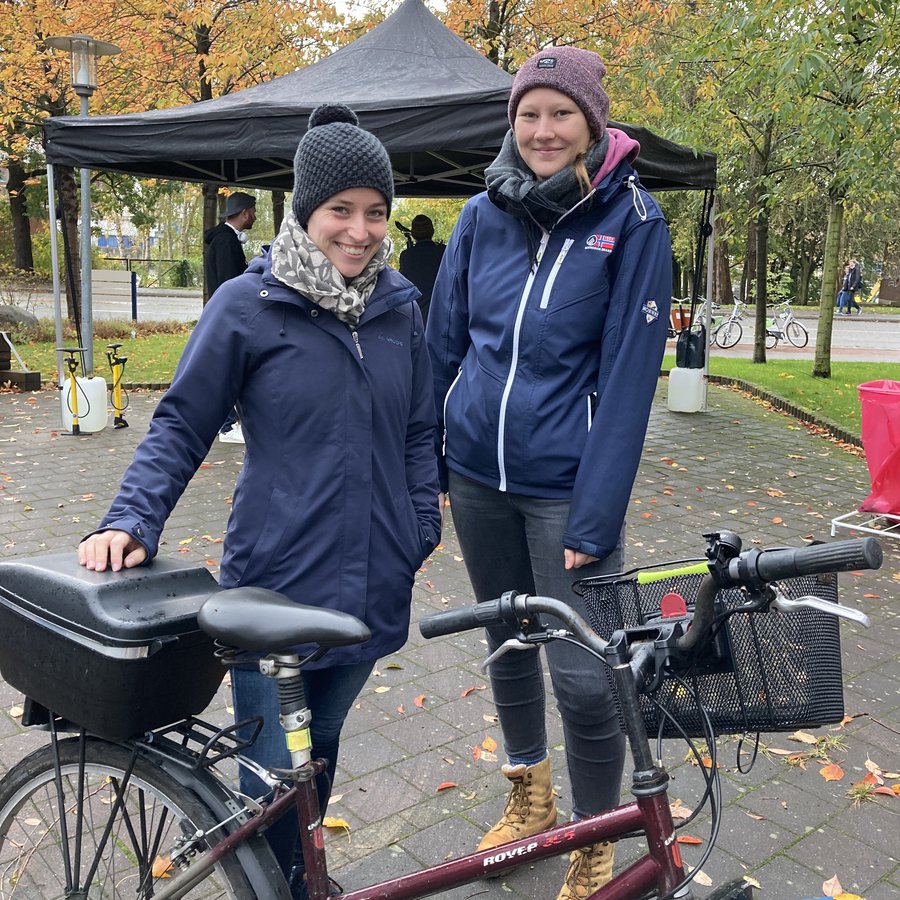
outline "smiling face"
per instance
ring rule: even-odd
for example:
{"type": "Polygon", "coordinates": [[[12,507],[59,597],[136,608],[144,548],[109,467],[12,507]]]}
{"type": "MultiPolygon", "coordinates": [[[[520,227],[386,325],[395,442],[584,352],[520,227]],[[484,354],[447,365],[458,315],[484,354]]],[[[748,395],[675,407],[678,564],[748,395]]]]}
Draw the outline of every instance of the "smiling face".
{"type": "Polygon", "coordinates": [[[305,228],[309,236],[346,280],[350,280],[358,276],[380,247],[385,237],[387,229],[387,204],[381,193],[371,188],[352,188],[335,194],[314,210],[305,228]]]}
{"type": "Polygon", "coordinates": [[[565,94],[552,88],[540,87],[529,91],[522,96],[515,113],[514,134],[520,155],[538,179],[546,179],[574,162],[591,144],[591,134],[586,118],[577,104],[565,94]]]}

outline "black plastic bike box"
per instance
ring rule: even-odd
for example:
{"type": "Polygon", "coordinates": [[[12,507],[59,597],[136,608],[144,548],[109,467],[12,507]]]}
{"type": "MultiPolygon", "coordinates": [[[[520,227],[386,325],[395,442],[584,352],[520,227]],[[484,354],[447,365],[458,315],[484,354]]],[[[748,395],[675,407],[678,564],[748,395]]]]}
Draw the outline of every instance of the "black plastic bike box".
{"type": "Polygon", "coordinates": [[[107,739],[122,740],[201,712],[209,704],[223,678],[224,668],[214,655],[214,641],[198,629],[197,613],[204,600],[219,587],[208,570],[167,559],[155,559],[150,565],[122,571],[97,573],[79,566],[74,552],[0,562],[0,675],[7,683],[57,715],[107,739]]]}

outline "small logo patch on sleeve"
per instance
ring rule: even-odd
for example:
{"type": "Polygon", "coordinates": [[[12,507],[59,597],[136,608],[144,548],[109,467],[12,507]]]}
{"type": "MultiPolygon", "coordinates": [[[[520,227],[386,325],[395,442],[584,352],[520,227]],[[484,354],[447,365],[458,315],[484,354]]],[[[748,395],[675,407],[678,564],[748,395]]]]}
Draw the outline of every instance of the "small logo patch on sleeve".
{"type": "Polygon", "coordinates": [[[642,314],[644,314],[648,325],[655,321],[659,318],[659,311],[657,303],[655,300],[650,299],[643,302],[641,309],[642,314]]]}

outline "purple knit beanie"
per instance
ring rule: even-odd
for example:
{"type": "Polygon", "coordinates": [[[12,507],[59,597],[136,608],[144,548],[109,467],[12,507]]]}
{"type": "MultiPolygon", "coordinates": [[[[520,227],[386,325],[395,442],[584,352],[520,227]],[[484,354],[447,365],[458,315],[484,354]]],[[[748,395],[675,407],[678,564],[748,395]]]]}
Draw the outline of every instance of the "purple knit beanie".
{"type": "Polygon", "coordinates": [[[511,127],[514,127],[516,111],[522,96],[531,89],[541,87],[552,88],[565,94],[577,104],[585,116],[593,139],[598,141],[606,129],[609,110],[609,98],[602,86],[602,80],[606,73],[606,68],[600,58],[595,52],[569,46],[545,48],[526,61],[515,76],[508,105],[508,115],[511,127]]]}

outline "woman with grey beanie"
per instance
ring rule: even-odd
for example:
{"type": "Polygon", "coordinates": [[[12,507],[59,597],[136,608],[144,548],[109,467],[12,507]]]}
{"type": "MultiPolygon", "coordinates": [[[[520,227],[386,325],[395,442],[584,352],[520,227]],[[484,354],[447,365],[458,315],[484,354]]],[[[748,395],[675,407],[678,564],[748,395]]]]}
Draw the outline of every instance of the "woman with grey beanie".
{"type": "MultiPolygon", "coordinates": [[[[440,539],[432,378],[415,287],[387,264],[393,248],[386,232],[394,191],[390,158],[377,137],[359,127],[355,113],[340,104],[315,109],[297,149],[292,205],[267,255],[252,261],[246,273],[224,284],[206,307],[186,347],[170,389],[163,396],[106,517],[78,548],[80,563],[97,571],[140,565],[156,555],[163,526],[186,485],[203,462],[228,411],[237,403],[242,412],[246,447],[229,518],[219,579],[222,588],[250,585],[279,591],[294,601],[349,612],[366,622],[373,637],[365,644],[335,649],[302,669],[311,714],[312,756],[329,762],[318,786],[322,811],[328,803],[343,721],[379,657],[397,650],[407,639],[414,575],[440,539]]],[[[276,683],[250,666],[231,672],[236,721],[265,717],[263,729],[246,755],[264,768],[291,768],[279,720],[276,683]]],[[[287,815],[266,833],[297,899],[307,897],[302,861],[297,856],[297,820],[287,815]]],[[[241,792],[257,798],[271,789],[242,765],[241,792]]]]}
{"type": "MultiPolygon", "coordinates": [[[[666,221],[631,167],[640,146],[623,132],[608,126],[609,99],[602,85],[606,69],[596,53],[573,47],[548,47],[527,60],[514,78],[508,109],[510,127],[498,157],[486,171],[487,191],[466,203],[448,244],[433,292],[426,331],[443,429],[442,489],[450,491],[455,528],[477,600],[486,602],[510,590],[565,599],[585,617],[584,601],[571,590],[575,579],[622,570],[624,517],[637,468],[666,339],[671,287],[671,249],[666,221]]],[[[546,736],[544,684],[540,651],[505,654],[491,666],[491,680],[508,762],[501,770],[512,786],[503,815],[481,840],[480,851],[535,834],[558,821],[546,736]]],[[[619,803],[625,744],[601,663],[568,642],[555,641],[544,648],[563,728],[574,818],[592,815],[619,803]]],[[[602,843],[574,852],[558,900],[587,898],[611,878],[613,845],[602,843]]],[[[487,634],[492,651],[511,635],[498,627],[487,634]]]]}

